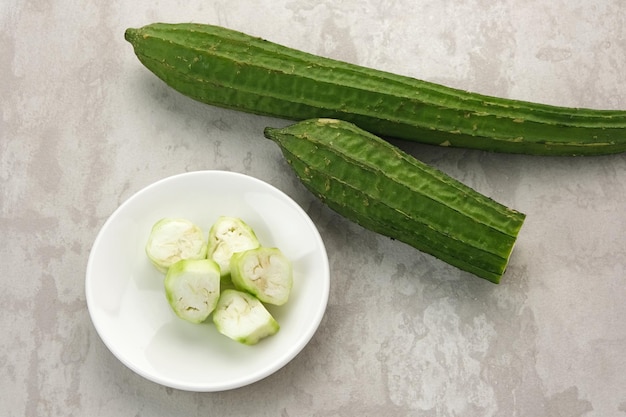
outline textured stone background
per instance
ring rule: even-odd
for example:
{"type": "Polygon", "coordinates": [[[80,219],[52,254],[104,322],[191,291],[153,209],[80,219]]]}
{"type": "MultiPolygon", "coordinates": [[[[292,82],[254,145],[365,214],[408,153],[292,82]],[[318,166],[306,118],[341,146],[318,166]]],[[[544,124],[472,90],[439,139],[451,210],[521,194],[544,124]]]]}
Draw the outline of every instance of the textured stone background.
{"type": "Polygon", "coordinates": [[[261,0],[72,2],[68,0],[4,0],[0,6],[0,237],[0,309],[0,416],[208,416],[379,416],[626,416],[626,175],[626,155],[579,159],[502,155],[397,142],[399,146],[480,191],[529,215],[507,274],[499,287],[475,278],[405,246],[359,228],[322,206],[295,179],[275,146],[260,134],[266,125],[281,126],[287,122],[204,106],[173,92],[141,66],[123,37],[124,28],[159,21],[196,21],[224,25],[314,53],[488,94],[569,106],[626,109],[626,13],[623,1],[460,0],[453,2],[428,0],[362,1],[261,0]],[[169,175],[201,169],[225,169],[253,175],[275,185],[300,202],[318,226],[331,257],[332,287],[327,313],[311,344],[290,364],[261,382],[233,391],[209,394],[181,392],[150,383],[123,366],[106,348],[94,330],[84,300],[84,270],[96,233],[116,207],[145,185],[169,175]]]}

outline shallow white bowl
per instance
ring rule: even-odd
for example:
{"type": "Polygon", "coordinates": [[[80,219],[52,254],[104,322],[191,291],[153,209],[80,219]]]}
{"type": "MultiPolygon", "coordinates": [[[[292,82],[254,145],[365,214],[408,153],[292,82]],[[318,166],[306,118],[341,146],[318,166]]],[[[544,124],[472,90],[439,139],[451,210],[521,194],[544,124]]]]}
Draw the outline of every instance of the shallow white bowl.
{"type": "Polygon", "coordinates": [[[283,367],[301,351],[316,332],[326,308],[329,294],[329,266],[326,250],[316,227],[302,208],[284,193],[263,181],[242,174],[224,171],[197,171],[178,175],[161,180],[141,190],[122,204],[105,223],[96,238],[88,262],[86,273],[86,300],[94,326],[105,344],[121,362],[138,374],[161,385],[183,390],[200,392],[221,391],[240,387],[259,381],[283,367]],[[162,275],[151,265],[143,249],[152,226],[158,220],[165,217],[188,218],[207,231],[219,215],[240,217],[254,229],[262,245],[279,247],[293,263],[294,283],[289,301],[281,307],[267,306],[281,326],[279,332],[253,346],[245,346],[218,333],[210,319],[201,325],[187,323],[175,316],[165,298],[162,275]]]}

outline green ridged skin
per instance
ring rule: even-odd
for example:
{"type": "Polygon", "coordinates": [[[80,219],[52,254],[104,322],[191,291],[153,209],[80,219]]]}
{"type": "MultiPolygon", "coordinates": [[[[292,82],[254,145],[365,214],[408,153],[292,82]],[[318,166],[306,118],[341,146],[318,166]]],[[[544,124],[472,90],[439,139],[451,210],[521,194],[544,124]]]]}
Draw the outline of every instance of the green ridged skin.
{"type": "Polygon", "coordinates": [[[185,23],[177,24],[155,23],[136,29],[130,28],[124,33],[140,61],[167,84],[181,93],[204,103],[253,113],[294,120],[325,117],[345,120],[382,137],[392,137],[436,145],[470,148],[499,152],[548,155],[594,155],[626,152],[626,111],[568,108],[486,96],[310,54],[218,26],[185,23]]]}
{"type": "Polygon", "coordinates": [[[281,129],[266,127],[265,136],[279,145],[286,159],[304,185],[334,211],[366,228],[408,244],[419,250],[432,255],[452,265],[498,284],[506,268],[525,215],[502,205],[441,172],[417,160],[386,141],[348,122],[330,119],[315,119],[302,121],[281,129]]]}

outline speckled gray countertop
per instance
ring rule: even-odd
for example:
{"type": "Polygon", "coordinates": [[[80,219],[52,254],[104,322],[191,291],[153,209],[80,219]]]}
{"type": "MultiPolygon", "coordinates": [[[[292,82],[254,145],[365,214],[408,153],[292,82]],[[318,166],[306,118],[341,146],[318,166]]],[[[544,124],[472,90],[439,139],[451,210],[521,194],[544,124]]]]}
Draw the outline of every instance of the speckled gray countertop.
{"type": "Polygon", "coordinates": [[[486,94],[567,106],[626,109],[626,11],[622,0],[541,2],[537,0],[381,1],[239,0],[151,2],[143,1],[85,2],[8,0],[0,4],[0,237],[0,283],[0,415],[7,416],[432,416],[626,416],[626,155],[585,158],[566,158],[507,155],[396,142],[403,149],[487,195],[528,214],[508,270],[500,286],[473,277],[409,247],[360,228],[324,207],[298,183],[275,145],[261,136],[264,126],[282,126],[288,122],[205,106],[173,92],[141,66],[123,37],[124,28],[159,21],[190,21],[220,24],[310,52],[486,94]],[[86,306],[84,281],[87,260],[95,237],[109,215],[125,200],[149,183],[174,174],[203,169],[231,170],[255,176],[285,191],[307,211],[319,229],[331,259],[331,291],[326,315],[310,344],[287,367],[251,386],[219,393],[190,393],[162,387],[131,372],[109,352],[95,331],[86,306]]]}

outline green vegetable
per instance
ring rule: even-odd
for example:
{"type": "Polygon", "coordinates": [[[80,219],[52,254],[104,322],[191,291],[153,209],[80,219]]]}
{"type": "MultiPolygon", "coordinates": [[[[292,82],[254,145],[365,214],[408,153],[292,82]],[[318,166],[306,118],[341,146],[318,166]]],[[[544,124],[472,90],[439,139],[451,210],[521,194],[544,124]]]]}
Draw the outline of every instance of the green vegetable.
{"type": "Polygon", "coordinates": [[[220,271],[218,265],[210,260],[205,259],[201,260],[181,260],[172,265],[167,272],[164,282],[166,297],[171,307],[178,317],[192,323],[200,323],[206,320],[216,307],[220,294],[220,271]]]}
{"type": "Polygon", "coordinates": [[[500,204],[403,152],[396,147],[348,122],[328,119],[314,119],[300,122],[282,129],[266,128],[265,135],[279,145],[286,159],[304,185],[332,209],[366,228],[401,241],[457,267],[498,284],[505,270],[519,231],[524,221],[525,215],[500,204]]]}
{"type": "Polygon", "coordinates": [[[254,345],[264,338],[273,335],[279,331],[280,326],[259,300],[253,296],[244,292],[231,289],[227,289],[222,292],[216,308],[213,314],[213,320],[218,331],[228,337],[241,343],[249,345],[254,345]]]}
{"type": "Polygon", "coordinates": [[[214,260],[220,267],[223,280],[230,276],[230,259],[234,253],[257,248],[260,244],[253,229],[240,218],[225,216],[220,216],[210,229],[208,241],[208,258],[214,260]]]}
{"type": "Polygon", "coordinates": [[[262,302],[275,305],[284,305],[288,300],[289,294],[293,284],[292,269],[291,263],[278,248],[261,247],[233,254],[230,264],[232,282],[237,289],[249,292],[262,302]]]}
{"type": "Polygon", "coordinates": [[[396,137],[430,144],[515,153],[555,155],[588,155],[618,153],[626,150],[626,111],[568,108],[481,95],[420,80],[313,55],[221,27],[201,24],[175,24],[156,23],[136,29],[126,29],[125,37],[132,45],[138,58],[146,67],[176,90],[204,103],[255,113],[296,120],[325,117],[345,120],[382,137],[396,137]]]}
{"type": "Polygon", "coordinates": [[[160,220],[153,225],[147,242],[145,248],[146,253],[153,265],[160,271],[165,273],[170,266],[182,259],[202,259],[206,257],[207,251],[207,246],[203,231],[196,225],[187,219],[167,218],[160,220]]]}

